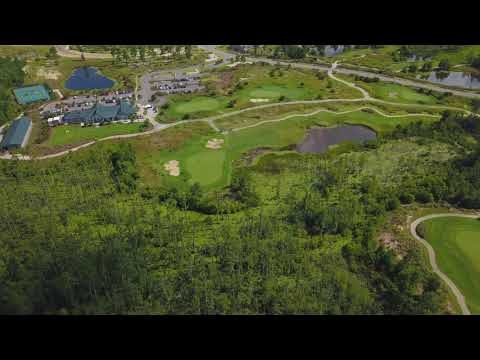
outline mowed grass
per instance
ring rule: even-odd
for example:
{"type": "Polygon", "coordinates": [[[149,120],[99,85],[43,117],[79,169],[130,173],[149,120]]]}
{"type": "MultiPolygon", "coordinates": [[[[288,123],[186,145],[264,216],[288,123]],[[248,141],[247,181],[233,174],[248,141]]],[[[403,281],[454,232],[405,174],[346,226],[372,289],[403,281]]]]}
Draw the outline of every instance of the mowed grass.
{"type": "Polygon", "coordinates": [[[151,166],[163,179],[165,183],[174,185],[178,182],[183,182],[191,185],[196,182],[205,187],[210,187],[219,184],[224,184],[227,176],[225,166],[226,154],[224,148],[218,149],[210,149],[205,147],[208,140],[214,138],[221,138],[221,136],[200,136],[196,135],[187,140],[181,148],[175,151],[161,151],[150,154],[149,161],[151,166]],[[164,165],[171,160],[179,160],[180,176],[176,177],[172,176],[165,170],[164,165]]]}
{"type": "MultiPolygon", "coordinates": [[[[360,105],[356,104],[355,107],[350,106],[345,106],[334,110],[330,108],[325,109],[322,107],[306,111],[306,113],[320,112],[310,116],[296,116],[295,112],[291,114],[292,117],[279,121],[274,121],[285,117],[285,115],[278,115],[278,117],[266,120],[262,117],[239,117],[230,122],[228,117],[217,121],[216,124],[222,129],[242,128],[260,123],[257,127],[263,132],[276,131],[271,129],[281,129],[285,128],[285,131],[294,131],[295,128],[303,127],[313,123],[319,123],[326,126],[340,124],[355,124],[367,126],[378,132],[386,132],[392,130],[398,125],[405,125],[411,122],[420,121],[429,122],[436,121],[438,118],[427,116],[405,116],[399,115],[395,117],[386,117],[377,113],[370,109],[356,110],[365,105],[360,105]],[[328,110],[337,112],[348,111],[353,111],[345,114],[339,114],[323,111],[321,110],[328,110]],[[261,123],[265,121],[272,121],[270,122],[261,123]]],[[[255,128],[247,128],[238,132],[250,131],[255,128]]]]}
{"type": "Polygon", "coordinates": [[[60,126],[52,128],[50,137],[47,142],[47,146],[54,147],[75,144],[87,141],[96,140],[115,135],[137,133],[141,132],[142,123],[125,124],[121,123],[117,123],[97,127],[93,126],[83,128],[79,125],[70,125],[60,126]]]}
{"type": "Polygon", "coordinates": [[[162,122],[170,122],[181,119],[186,113],[195,118],[220,114],[250,107],[258,106],[259,104],[250,100],[258,99],[268,99],[270,103],[285,101],[344,98],[358,98],[361,93],[339,82],[329,79],[325,73],[318,77],[314,71],[281,68],[281,72],[273,66],[252,65],[217,73],[213,73],[202,81],[209,89],[210,96],[203,96],[199,94],[173,95],[169,96],[170,107],[161,111],[158,120],[162,122]],[[229,106],[230,102],[233,102],[233,106],[229,106]]]}
{"type": "Polygon", "coordinates": [[[437,257],[437,261],[440,269],[452,279],[465,296],[467,304],[471,312],[475,314],[480,314],[480,221],[475,219],[457,218],[449,217],[428,220],[424,224],[425,234],[426,240],[434,247],[437,257]]]}
{"type": "Polygon", "coordinates": [[[214,111],[221,107],[221,102],[215,98],[205,97],[196,97],[189,101],[185,102],[180,102],[173,105],[173,111],[179,114],[188,114],[196,112],[214,111]]]}
{"type": "Polygon", "coordinates": [[[128,140],[136,151],[141,181],[144,185],[166,187],[174,186],[178,188],[191,185],[196,182],[207,188],[221,186],[226,183],[228,176],[227,172],[225,148],[217,149],[206,148],[207,141],[214,138],[223,139],[222,135],[215,132],[205,123],[192,123],[180,125],[148,136],[128,140]],[[180,176],[172,176],[165,170],[164,165],[171,160],[179,160],[180,176]]]}
{"type": "Polygon", "coordinates": [[[139,161],[146,183],[176,186],[189,185],[197,182],[208,188],[216,188],[228,185],[234,161],[240,159],[245,152],[258,148],[270,148],[274,151],[290,149],[297,144],[301,142],[309,128],[313,126],[330,126],[342,124],[359,124],[368,126],[379,132],[393,129],[397,124],[421,120],[432,122],[433,118],[414,117],[386,118],[378,114],[361,111],[357,111],[347,114],[320,113],[316,115],[305,117],[296,116],[284,121],[267,123],[253,127],[231,132],[225,135],[215,132],[204,123],[182,125],[139,140],[135,140],[136,146],[139,150],[139,161]],[[180,162],[180,177],[170,176],[163,166],[172,159],[180,162]],[[226,140],[221,149],[215,150],[206,148],[207,141],[214,138],[226,140]],[[155,147],[148,145],[150,141],[160,141],[162,139],[162,146],[155,147]]]}
{"type": "Polygon", "coordinates": [[[392,83],[383,82],[369,83],[361,81],[355,81],[354,76],[342,75],[338,75],[338,77],[350,82],[354,83],[366,90],[372,97],[386,101],[402,103],[410,103],[430,105],[438,104],[438,100],[433,96],[420,93],[413,88],[392,83]]]}

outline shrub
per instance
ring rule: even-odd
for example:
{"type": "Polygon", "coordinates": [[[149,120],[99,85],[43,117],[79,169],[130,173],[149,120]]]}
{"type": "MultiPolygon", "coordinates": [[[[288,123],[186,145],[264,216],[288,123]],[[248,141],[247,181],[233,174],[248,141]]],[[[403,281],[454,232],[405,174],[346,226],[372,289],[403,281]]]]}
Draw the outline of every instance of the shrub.
{"type": "Polygon", "coordinates": [[[400,194],[399,199],[402,204],[412,204],[415,199],[414,195],[408,192],[403,192],[405,193],[400,194]]]}
{"type": "Polygon", "coordinates": [[[428,203],[433,202],[433,195],[428,191],[424,189],[421,189],[417,191],[415,195],[415,200],[421,203],[428,203]]]}

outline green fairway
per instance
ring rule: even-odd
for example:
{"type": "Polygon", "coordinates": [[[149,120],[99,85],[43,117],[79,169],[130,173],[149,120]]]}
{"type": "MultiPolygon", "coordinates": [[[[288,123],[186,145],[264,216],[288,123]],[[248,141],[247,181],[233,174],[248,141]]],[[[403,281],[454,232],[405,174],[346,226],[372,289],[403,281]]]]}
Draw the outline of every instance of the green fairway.
{"type": "Polygon", "coordinates": [[[367,90],[372,97],[386,101],[402,103],[411,103],[433,105],[437,104],[438,100],[433,96],[420,93],[409,87],[391,83],[380,82],[374,83],[367,83],[360,81],[354,81],[353,77],[348,77],[340,76],[348,81],[353,81],[366,90],[367,90]]]}
{"type": "Polygon", "coordinates": [[[188,101],[175,103],[173,107],[174,112],[181,114],[187,114],[196,112],[213,111],[217,109],[221,106],[221,102],[217,99],[206,97],[197,97],[193,99],[188,101]]]}
{"type": "Polygon", "coordinates": [[[218,150],[209,149],[205,148],[189,157],[185,160],[185,165],[194,180],[199,182],[202,185],[209,185],[218,182],[224,174],[224,164],[226,156],[225,151],[220,149],[218,150]]]}
{"type": "Polygon", "coordinates": [[[267,98],[271,99],[276,98],[283,96],[287,97],[291,99],[299,99],[307,95],[308,92],[303,89],[297,88],[291,88],[274,85],[265,85],[254,89],[248,93],[251,98],[267,98]]]}
{"type": "Polygon", "coordinates": [[[260,99],[268,99],[270,103],[284,101],[330,99],[336,98],[349,99],[358,98],[360,95],[359,91],[331,79],[323,72],[318,73],[313,71],[293,69],[282,69],[281,71],[274,66],[266,66],[252,65],[222,72],[216,72],[202,79],[202,83],[208,89],[209,97],[198,94],[169,95],[168,100],[170,106],[161,110],[157,119],[161,122],[172,122],[180,119],[187,114],[194,118],[214,115],[260,105],[254,101],[260,99]]]}
{"type": "Polygon", "coordinates": [[[227,172],[226,161],[226,153],[224,147],[220,149],[212,149],[206,148],[207,141],[214,138],[223,138],[215,134],[214,136],[194,136],[188,139],[181,147],[176,150],[163,150],[155,151],[144,155],[147,163],[161,178],[163,183],[177,185],[182,182],[189,184],[197,182],[207,187],[224,184],[226,181],[227,172]],[[164,165],[171,160],[175,160],[179,161],[180,173],[178,177],[172,176],[165,170],[164,165]]]}
{"type": "Polygon", "coordinates": [[[142,123],[125,124],[121,123],[111,124],[98,127],[93,126],[89,127],[81,127],[78,125],[58,126],[53,128],[47,144],[52,147],[70,144],[76,144],[85,141],[96,140],[110,136],[117,135],[135,133],[141,132],[142,123]]]}
{"type": "Polygon", "coordinates": [[[475,314],[480,314],[480,221],[473,219],[448,217],[428,220],[424,224],[426,240],[433,246],[436,252],[438,265],[443,272],[452,279],[465,296],[467,304],[471,312],[475,314]]]}

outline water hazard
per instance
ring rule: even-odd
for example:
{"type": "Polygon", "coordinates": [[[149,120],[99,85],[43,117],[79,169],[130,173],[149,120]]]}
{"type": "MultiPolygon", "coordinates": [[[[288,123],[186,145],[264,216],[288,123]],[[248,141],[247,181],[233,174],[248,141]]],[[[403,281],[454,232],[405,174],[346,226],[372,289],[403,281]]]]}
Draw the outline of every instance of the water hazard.
{"type": "Polygon", "coordinates": [[[480,77],[476,77],[470,74],[465,73],[461,72],[432,72],[426,80],[435,83],[472,89],[480,89],[480,77]]]}
{"type": "Polygon", "coordinates": [[[67,81],[66,81],[65,85],[66,89],[75,90],[107,89],[110,88],[114,85],[114,81],[100,74],[96,68],[90,67],[81,67],[83,68],[76,69],[67,81]]]}
{"type": "Polygon", "coordinates": [[[310,130],[301,144],[297,145],[297,151],[303,153],[323,153],[327,151],[330,146],[342,143],[343,142],[350,142],[361,143],[370,140],[376,140],[376,133],[367,127],[355,125],[344,125],[342,126],[327,128],[314,128],[310,130]]]}

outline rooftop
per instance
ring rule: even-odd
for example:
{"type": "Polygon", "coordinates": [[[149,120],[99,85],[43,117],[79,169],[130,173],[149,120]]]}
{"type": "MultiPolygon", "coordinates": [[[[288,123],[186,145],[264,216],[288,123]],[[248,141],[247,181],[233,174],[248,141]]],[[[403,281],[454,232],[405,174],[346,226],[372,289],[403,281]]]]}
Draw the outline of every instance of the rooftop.
{"type": "Polygon", "coordinates": [[[14,147],[21,147],[27,133],[30,127],[31,123],[30,118],[26,117],[21,117],[13,122],[7,131],[6,135],[5,135],[0,144],[0,148],[4,149],[8,149],[14,147]]]}

